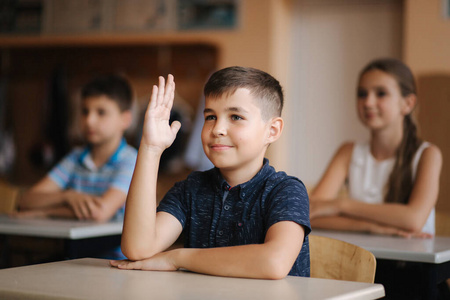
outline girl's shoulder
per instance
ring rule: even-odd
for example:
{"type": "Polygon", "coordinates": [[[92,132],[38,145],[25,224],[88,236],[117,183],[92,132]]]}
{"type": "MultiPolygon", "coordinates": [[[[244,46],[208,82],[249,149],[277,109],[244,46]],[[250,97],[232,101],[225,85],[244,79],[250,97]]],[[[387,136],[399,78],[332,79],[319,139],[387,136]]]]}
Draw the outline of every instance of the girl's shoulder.
{"type": "Polygon", "coordinates": [[[347,141],[342,144],[341,145],[337,151],[336,156],[341,159],[347,161],[351,159],[355,152],[357,153],[364,152],[368,149],[368,143],[363,142],[351,141],[347,141]]]}
{"type": "Polygon", "coordinates": [[[442,153],[438,146],[428,142],[423,142],[421,146],[419,148],[416,153],[416,159],[420,159],[431,160],[435,161],[436,160],[442,160],[442,153]]]}

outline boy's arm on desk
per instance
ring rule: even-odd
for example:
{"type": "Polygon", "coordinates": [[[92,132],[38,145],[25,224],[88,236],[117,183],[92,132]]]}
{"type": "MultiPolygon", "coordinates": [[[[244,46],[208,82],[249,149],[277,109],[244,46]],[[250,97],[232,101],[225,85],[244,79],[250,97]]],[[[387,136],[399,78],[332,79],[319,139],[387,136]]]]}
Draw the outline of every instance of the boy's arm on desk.
{"type": "Polygon", "coordinates": [[[148,259],[137,261],[111,261],[112,266],[124,269],[157,270],[166,271],[176,270],[182,268],[195,272],[219,276],[270,279],[280,279],[285,277],[291,269],[301,249],[304,238],[304,231],[303,227],[293,222],[287,221],[282,221],[271,226],[268,231],[264,243],[229,247],[223,247],[202,249],[192,248],[181,248],[157,254],[148,259]]]}
{"type": "Polygon", "coordinates": [[[24,210],[42,208],[49,207],[62,204],[66,196],[66,191],[62,190],[50,177],[46,176],[41,180],[33,186],[26,192],[22,196],[19,201],[19,209],[24,210]]]}
{"type": "Polygon", "coordinates": [[[69,218],[88,219],[98,221],[104,221],[109,220],[124,203],[126,199],[126,194],[118,189],[112,188],[108,189],[102,196],[95,196],[77,192],[73,190],[62,190],[50,177],[46,176],[23,195],[19,201],[20,212],[16,215],[19,217],[29,217],[34,216],[39,217],[62,217],[69,218]]]}

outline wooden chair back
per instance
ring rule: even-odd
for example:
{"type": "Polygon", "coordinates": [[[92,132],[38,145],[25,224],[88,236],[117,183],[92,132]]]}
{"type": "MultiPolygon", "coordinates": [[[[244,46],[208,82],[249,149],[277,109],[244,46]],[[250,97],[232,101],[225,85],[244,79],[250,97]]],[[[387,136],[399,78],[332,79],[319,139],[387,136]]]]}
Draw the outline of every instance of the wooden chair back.
{"type": "Polygon", "coordinates": [[[450,236],[450,211],[436,210],[435,221],[435,235],[438,236],[450,236]]]}
{"type": "Polygon", "coordinates": [[[376,267],[376,259],[372,253],[360,247],[343,241],[322,236],[310,235],[309,238],[310,252],[311,272],[310,276],[314,278],[323,278],[370,283],[374,283],[376,267]]]}
{"type": "Polygon", "coordinates": [[[19,188],[2,181],[0,181],[0,213],[8,213],[12,212],[16,210],[16,204],[17,198],[19,194],[19,188]]]}

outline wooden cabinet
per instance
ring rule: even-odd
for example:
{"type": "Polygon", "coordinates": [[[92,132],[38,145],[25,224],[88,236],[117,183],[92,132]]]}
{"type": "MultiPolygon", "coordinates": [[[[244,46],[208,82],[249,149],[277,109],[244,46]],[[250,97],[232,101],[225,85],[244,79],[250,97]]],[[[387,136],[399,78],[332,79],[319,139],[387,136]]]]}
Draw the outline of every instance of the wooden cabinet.
{"type": "MultiPolygon", "coordinates": [[[[114,72],[124,74],[130,81],[135,91],[137,111],[145,109],[151,92],[152,85],[157,82],[158,75],[176,74],[177,91],[176,105],[185,110],[185,115],[192,119],[202,95],[203,87],[210,73],[217,68],[218,50],[214,45],[190,39],[180,42],[184,38],[170,37],[159,39],[150,37],[108,36],[74,36],[72,37],[0,37],[0,43],[2,67],[1,72],[1,79],[5,85],[5,100],[7,104],[7,127],[13,131],[16,154],[14,168],[10,178],[14,183],[27,185],[34,183],[48,171],[49,165],[36,159],[36,152],[46,150],[40,148],[45,140],[51,102],[51,93],[52,85],[56,79],[66,94],[69,127],[67,133],[71,145],[77,142],[78,133],[76,124],[78,92],[82,85],[97,75],[114,72]]],[[[139,139],[141,113],[136,113],[136,127],[126,134],[129,142],[136,145],[139,139]]]]}

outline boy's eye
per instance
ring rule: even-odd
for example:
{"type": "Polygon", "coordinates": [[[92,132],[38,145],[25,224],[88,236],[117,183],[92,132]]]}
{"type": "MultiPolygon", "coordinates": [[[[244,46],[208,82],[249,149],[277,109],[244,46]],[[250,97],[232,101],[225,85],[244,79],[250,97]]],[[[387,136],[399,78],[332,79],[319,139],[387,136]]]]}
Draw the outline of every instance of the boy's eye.
{"type": "Polygon", "coordinates": [[[106,115],[106,111],[102,109],[99,109],[98,111],[98,115],[102,116],[105,115],[106,115]]]}
{"type": "Polygon", "coordinates": [[[215,120],[216,119],[214,115],[209,115],[205,116],[205,121],[215,120]]]}
{"type": "Polygon", "coordinates": [[[234,122],[235,121],[242,120],[243,118],[237,115],[232,115],[231,118],[234,122]]]}
{"type": "Polygon", "coordinates": [[[81,113],[82,113],[83,116],[87,116],[89,112],[88,109],[84,108],[83,108],[81,113]]]}

